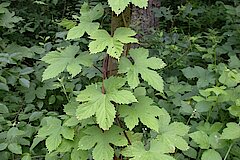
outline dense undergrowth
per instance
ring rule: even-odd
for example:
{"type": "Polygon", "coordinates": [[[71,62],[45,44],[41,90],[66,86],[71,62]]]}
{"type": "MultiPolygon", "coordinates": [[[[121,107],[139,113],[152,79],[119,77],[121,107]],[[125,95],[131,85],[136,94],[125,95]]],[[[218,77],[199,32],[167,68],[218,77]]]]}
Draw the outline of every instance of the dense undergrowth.
{"type": "MultiPolygon", "coordinates": [[[[111,10],[121,14],[121,5],[112,5],[116,1],[109,0],[110,8],[107,1],[97,0],[86,2],[74,0],[70,1],[46,0],[37,1],[31,0],[14,1],[2,0],[0,4],[0,159],[25,160],[45,159],[50,160],[59,159],[70,160],[92,159],[101,160],[121,159],[144,160],[222,160],[240,160],[240,85],[240,1],[198,1],[178,2],[162,1],[161,7],[152,9],[159,21],[159,28],[149,28],[149,34],[145,35],[139,30],[134,31],[125,27],[118,28],[110,37],[111,27],[111,10]],[[107,67],[108,54],[118,60],[117,75],[109,77],[107,67]],[[121,56],[123,44],[139,42],[139,48],[131,49],[127,56],[121,56]],[[144,35],[138,40],[134,38],[136,32],[144,35]]],[[[140,4],[133,0],[133,4],[144,7],[144,0],[140,4]]]]}

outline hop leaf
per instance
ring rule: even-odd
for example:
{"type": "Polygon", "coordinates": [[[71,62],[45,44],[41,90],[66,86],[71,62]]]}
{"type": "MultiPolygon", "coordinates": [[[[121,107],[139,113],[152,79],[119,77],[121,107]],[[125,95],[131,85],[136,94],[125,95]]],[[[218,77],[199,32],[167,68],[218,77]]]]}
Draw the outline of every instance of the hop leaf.
{"type": "Polygon", "coordinates": [[[134,31],[129,28],[119,27],[121,28],[116,29],[116,30],[113,37],[111,37],[107,31],[103,30],[98,30],[92,33],[90,36],[91,39],[94,39],[94,41],[90,42],[89,47],[90,52],[92,53],[96,53],[101,52],[107,47],[107,53],[111,56],[117,59],[121,56],[121,54],[123,51],[123,47],[125,43],[136,43],[138,42],[136,38],[133,38],[131,37],[136,35],[136,33],[134,31]]]}
{"type": "Polygon", "coordinates": [[[114,149],[109,145],[112,144],[116,146],[126,146],[127,144],[127,140],[124,136],[120,134],[122,131],[122,129],[116,126],[112,126],[109,131],[107,131],[103,132],[102,130],[95,126],[94,126],[86,129],[84,132],[86,135],[87,136],[82,137],[79,142],[79,149],[86,150],[90,149],[94,147],[93,152],[93,158],[96,160],[108,160],[113,159],[114,153],[114,149]]]}
{"type": "Polygon", "coordinates": [[[112,102],[118,103],[121,104],[128,104],[133,102],[137,102],[136,98],[134,96],[130,91],[124,90],[119,90],[126,82],[126,80],[122,78],[112,77],[110,77],[110,78],[104,81],[104,88],[105,92],[103,95],[102,90],[102,84],[100,83],[95,84],[88,86],[87,86],[85,90],[81,91],[76,100],[83,103],[77,108],[76,115],[79,120],[85,119],[90,117],[96,114],[96,116],[97,122],[102,129],[107,130],[110,128],[114,121],[115,116],[116,112],[114,106],[112,102]]]}
{"type": "Polygon", "coordinates": [[[121,117],[124,117],[124,121],[129,129],[131,130],[138,124],[139,120],[148,127],[156,131],[158,131],[158,120],[156,117],[161,113],[161,109],[158,107],[151,104],[153,104],[153,100],[150,98],[144,95],[142,96],[137,97],[138,101],[138,103],[135,103],[131,106],[126,105],[120,106],[120,108],[119,112],[121,117]]]}
{"type": "Polygon", "coordinates": [[[66,69],[72,76],[73,77],[77,75],[77,74],[81,72],[82,67],[81,65],[87,66],[91,66],[92,62],[92,56],[84,53],[79,54],[81,55],[76,55],[78,54],[79,48],[78,46],[70,46],[60,52],[56,51],[52,51],[42,58],[42,62],[43,61],[49,64],[50,64],[44,72],[42,76],[43,80],[42,78],[43,81],[48,79],[53,78],[57,76],[66,69]]]}
{"type": "Polygon", "coordinates": [[[169,153],[169,152],[172,153],[175,151],[175,147],[179,148],[178,149],[186,151],[189,147],[188,148],[188,144],[182,137],[188,133],[189,129],[189,127],[180,122],[176,122],[169,124],[170,120],[170,117],[166,110],[161,110],[163,111],[161,115],[163,115],[159,117],[159,135],[157,136],[157,140],[161,145],[161,149],[166,152],[169,153]]]}
{"type": "Polygon", "coordinates": [[[160,160],[158,159],[167,160],[175,160],[174,158],[164,153],[167,153],[160,149],[162,144],[154,140],[152,142],[151,140],[150,149],[147,151],[145,150],[144,145],[140,142],[136,142],[129,146],[123,150],[122,154],[127,157],[133,157],[129,159],[131,160],[160,160]]]}
{"type": "Polygon", "coordinates": [[[136,88],[139,84],[140,82],[138,76],[140,74],[142,78],[146,81],[155,89],[161,92],[163,92],[163,81],[162,77],[153,69],[159,69],[164,68],[166,64],[160,59],[154,57],[148,58],[149,54],[148,50],[143,48],[138,48],[140,49],[131,49],[129,52],[130,56],[134,59],[134,64],[131,63],[130,60],[125,57],[121,57],[119,64],[119,73],[127,73],[127,79],[128,83],[131,88],[136,88]]]}
{"type": "Polygon", "coordinates": [[[66,139],[73,140],[74,134],[74,129],[66,127],[61,125],[61,120],[57,119],[59,118],[51,117],[48,117],[44,118],[42,122],[43,122],[43,127],[39,129],[38,133],[38,137],[41,137],[46,138],[47,136],[46,143],[47,149],[51,152],[57,148],[60,144],[62,141],[62,136],[66,139]]]}
{"type": "Polygon", "coordinates": [[[89,9],[89,7],[87,3],[84,3],[81,8],[80,14],[81,12],[81,17],[79,17],[80,23],[76,26],[70,29],[67,36],[67,39],[74,39],[82,37],[86,31],[89,34],[97,30],[98,29],[100,24],[97,22],[93,22],[93,21],[98,19],[103,16],[104,12],[104,10],[101,4],[96,5],[93,9],[89,9]]]}
{"type": "Polygon", "coordinates": [[[147,4],[148,0],[108,0],[108,2],[113,11],[118,15],[119,14],[127,7],[130,2],[135,5],[141,8],[147,7],[147,4]]]}

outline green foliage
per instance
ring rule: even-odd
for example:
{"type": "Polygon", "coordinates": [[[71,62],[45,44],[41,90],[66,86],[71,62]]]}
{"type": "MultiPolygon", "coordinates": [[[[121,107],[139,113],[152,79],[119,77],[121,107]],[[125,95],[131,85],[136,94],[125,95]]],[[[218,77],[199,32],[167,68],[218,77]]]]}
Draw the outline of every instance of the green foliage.
{"type": "Polygon", "coordinates": [[[42,77],[44,78],[41,80],[45,80],[56,77],[57,76],[66,69],[72,76],[73,77],[80,73],[82,69],[82,66],[80,65],[87,66],[91,66],[93,58],[87,54],[82,52],[83,53],[78,54],[79,50],[79,47],[77,46],[68,46],[68,47],[60,52],[56,51],[49,52],[47,55],[42,58],[42,62],[43,61],[47,63],[50,64],[45,71],[44,70],[42,77]]]}
{"type": "Polygon", "coordinates": [[[103,9],[102,5],[99,4],[94,7],[94,8],[90,10],[88,4],[86,3],[84,3],[81,8],[81,12],[80,10],[81,16],[79,17],[75,17],[81,22],[77,25],[79,26],[71,27],[67,27],[70,28],[71,28],[68,33],[67,38],[68,39],[74,39],[82,37],[86,31],[89,35],[90,34],[98,29],[100,24],[97,22],[93,22],[93,21],[98,19],[102,17],[104,13],[104,9],[103,9]]]}
{"type": "Polygon", "coordinates": [[[102,129],[107,130],[112,126],[116,113],[116,111],[112,102],[114,102],[120,104],[129,104],[133,102],[137,102],[136,98],[134,96],[130,91],[124,90],[119,90],[126,82],[127,81],[123,78],[116,77],[112,77],[104,81],[103,84],[99,83],[93,84],[89,86],[87,86],[85,90],[81,91],[81,92],[77,97],[77,101],[82,102],[84,102],[83,103],[79,105],[76,111],[76,115],[79,120],[85,119],[90,117],[96,114],[96,118],[97,122],[102,129]],[[103,87],[102,89],[103,85],[105,89],[105,91],[106,92],[102,93],[103,87]]]}
{"type": "Polygon", "coordinates": [[[124,11],[124,9],[128,6],[130,2],[135,5],[141,8],[147,7],[148,0],[123,0],[125,1],[117,0],[108,0],[108,2],[113,11],[118,15],[119,14],[124,11]]]}
{"type": "Polygon", "coordinates": [[[153,57],[149,58],[148,59],[149,54],[148,50],[147,50],[143,48],[138,48],[140,49],[133,49],[129,51],[130,57],[134,60],[134,64],[132,64],[130,60],[125,57],[122,57],[119,63],[119,73],[127,73],[127,79],[128,83],[131,88],[135,88],[139,85],[140,81],[138,76],[141,75],[142,79],[143,79],[148,82],[148,84],[152,86],[155,89],[161,92],[163,92],[163,81],[161,76],[155,71],[152,70],[156,69],[160,69],[162,68],[166,65],[165,64],[161,59],[153,57]]]}
{"type": "Polygon", "coordinates": [[[133,38],[131,37],[136,35],[136,34],[132,29],[128,28],[120,27],[119,29],[118,27],[114,33],[113,37],[110,36],[107,31],[103,30],[98,30],[94,32],[90,35],[90,38],[94,40],[93,41],[89,43],[89,47],[90,53],[95,53],[102,52],[107,46],[107,53],[112,57],[119,59],[120,56],[123,51],[124,44],[131,43],[136,43],[139,41],[135,38],[133,38]]]}
{"type": "Polygon", "coordinates": [[[53,117],[46,117],[41,121],[43,121],[43,125],[38,132],[38,137],[46,138],[46,146],[49,151],[50,152],[51,152],[56,149],[60,144],[62,141],[62,137],[69,140],[73,140],[74,134],[74,129],[66,127],[67,126],[62,126],[61,123],[62,123],[60,119],[53,117]]]}
{"type": "Polygon", "coordinates": [[[86,129],[84,132],[86,135],[81,138],[79,142],[79,149],[87,150],[93,148],[94,148],[92,152],[93,156],[94,159],[99,160],[112,159],[114,155],[114,151],[110,144],[114,144],[116,146],[120,146],[122,147],[127,145],[127,140],[124,136],[120,134],[122,131],[122,129],[116,126],[112,126],[108,131],[104,132],[102,132],[102,130],[95,126],[94,126],[86,129]]]}
{"type": "Polygon", "coordinates": [[[146,0],[94,0],[86,2],[75,0],[70,1],[44,0],[33,1],[29,0],[13,1],[3,0],[0,4],[0,152],[1,160],[26,160],[35,159],[58,160],[85,160],[89,159],[104,160],[120,159],[145,160],[185,160],[189,159],[204,160],[240,160],[240,138],[240,86],[239,27],[240,21],[239,10],[240,4],[237,0],[201,1],[176,2],[163,0],[160,8],[148,8],[155,17],[151,18],[142,16],[138,19],[138,14],[146,11],[138,11],[138,7],[145,8],[149,5],[159,5],[150,3],[146,0]],[[135,24],[126,25],[128,15],[123,11],[128,7],[132,12],[132,17],[137,20],[135,24]],[[139,24],[149,20],[160,23],[154,28],[141,28],[145,26],[139,24]],[[131,43],[138,43],[131,46],[131,43]],[[114,27],[119,24],[118,28],[114,27]]]}
{"type": "Polygon", "coordinates": [[[161,158],[161,159],[168,160],[174,160],[176,159],[164,153],[168,153],[160,149],[161,148],[161,144],[155,141],[152,141],[150,150],[145,150],[144,145],[140,142],[135,143],[129,146],[123,151],[123,155],[127,157],[134,157],[129,159],[131,160],[135,160],[139,159],[148,160],[157,160],[161,158]]]}

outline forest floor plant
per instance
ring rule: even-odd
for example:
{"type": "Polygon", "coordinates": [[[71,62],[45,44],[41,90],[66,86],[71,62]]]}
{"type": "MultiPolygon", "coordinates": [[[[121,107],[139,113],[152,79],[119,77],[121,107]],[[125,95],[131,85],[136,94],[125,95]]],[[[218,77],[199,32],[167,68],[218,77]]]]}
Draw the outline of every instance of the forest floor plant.
{"type": "Polygon", "coordinates": [[[138,28],[131,25],[131,5],[141,8],[148,7],[148,0],[112,0],[104,1],[98,0],[81,3],[73,1],[76,7],[80,6],[80,15],[68,10],[66,1],[47,1],[35,1],[31,4],[37,7],[40,13],[46,14],[42,20],[43,24],[28,17],[29,23],[24,25],[25,19],[20,15],[27,15],[23,9],[18,11],[19,17],[10,11],[11,3],[17,8],[17,2],[0,3],[0,24],[2,36],[0,40],[0,99],[0,156],[4,159],[20,159],[24,160],[39,159],[53,160],[57,159],[70,160],[85,160],[89,159],[100,160],[198,160],[240,160],[240,92],[239,27],[240,23],[239,2],[220,1],[213,4],[211,1],[205,3],[194,1],[179,5],[167,6],[167,1],[162,1],[162,7],[152,9],[160,21],[160,29],[153,30],[153,35],[144,35],[142,40],[136,38],[137,32],[131,28],[138,28]],[[51,16],[57,16],[65,19],[57,24],[67,29],[56,33],[55,38],[50,37],[58,28],[51,23],[51,16]],[[62,13],[55,12],[50,16],[48,11],[59,5],[64,7],[62,13]],[[30,34],[24,41],[12,38],[22,32],[30,34]],[[44,29],[33,38],[31,34],[44,27],[53,30],[50,34],[44,29]],[[67,11],[69,17],[63,18],[67,11]],[[130,44],[137,44],[133,49],[130,44]],[[18,29],[17,24],[23,24],[18,29]],[[34,39],[29,44],[28,39],[34,39]]]}

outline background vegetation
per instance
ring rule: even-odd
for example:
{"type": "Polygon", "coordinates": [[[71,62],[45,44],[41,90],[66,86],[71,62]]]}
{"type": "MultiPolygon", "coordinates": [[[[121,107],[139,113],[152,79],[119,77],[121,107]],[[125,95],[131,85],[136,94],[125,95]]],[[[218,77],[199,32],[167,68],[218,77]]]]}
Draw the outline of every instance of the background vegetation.
{"type": "MultiPolygon", "coordinates": [[[[73,32],[73,28],[86,21],[98,22],[99,28],[106,29],[110,34],[112,13],[107,1],[103,0],[89,0],[87,4],[80,0],[43,0],[39,1],[31,0],[1,0],[0,5],[0,156],[2,160],[10,159],[15,160],[45,159],[50,160],[59,159],[74,160],[87,159],[106,160],[117,159],[150,160],[189,160],[193,159],[212,160],[240,160],[240,85],[240,0],[206,1],[189,0],[181,2],[162,0],[161,7],[151,8],[159,27],[148,28],[148,32],[143,32],[140,25],[141,19],[136,20],[129,25],[140,35],[138,46],[146,48],[131,50],[128,57],[121,58],[117,69],[120,76],[110,78],[104,77],[104,62],[106,55],[105,50],[98,54],[89,54],[89,46],[95,39],[87,28],[80,36],[73,32]],[[129,98],[113,96],[109,101],[110,105],[114,105],[117,111],[113,124],[99,122],[98,118],[104,113],[96,113],[96,116],[85,116],[83,111],[77,108],[91,102],[101,88],[103,82],[108,96],[116,91],[126,94],[129,98]],[[142,78],[137,86],[123,78],[127,71],[126,66],[129,61],[144,68],[138,68],[142,78]],[[152,69],[156,70],[165,82],[152,83],[142,74],[153,73],[152,69]],[[136,52],[146,55],[149,50],[149,58],[138,58],[136,52]],[[85,12],[94,15],[91,19],[84,19],[85,12]],[[69,64],[75,64],[75,57],[78,65],[71,68],[69,64]],[[50,55],[56,55],[58,59],[54,61],[50,55]],[[156,66],[149,59],[154,60],[156,66]],[[68,58],[71,53],[72,59],[68,58]]],[[[128,29],[123,31],[130,33],[121,43],[135,42],[134,33],[128,29]]],[[[91,53],[98,47],[90,49],[91,53]]]]}

